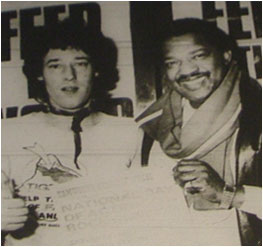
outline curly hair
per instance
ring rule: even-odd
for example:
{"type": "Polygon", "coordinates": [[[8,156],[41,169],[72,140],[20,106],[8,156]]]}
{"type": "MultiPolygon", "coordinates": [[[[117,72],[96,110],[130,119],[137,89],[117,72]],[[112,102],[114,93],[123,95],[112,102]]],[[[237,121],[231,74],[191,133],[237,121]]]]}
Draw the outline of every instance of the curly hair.
{"type": "Polygon", "coordinates": [[[117,49],[113,41],[105,36],[98,30],[90,27],[84,21],[80,22],[75,22],[68,18],[52,26],[44,27],[36,29],[25,42],[24,62],[23,71],[27,78],[28,82],[28,86],[33,98],[34,98],[41,103],[49,103],[49,98],[45,86],[45,82],[38,79],[42,74],[43,70],[43,59],[50,49],[60,49],[64,50],[70,47],[83,51],[91,57],[91,62],[95,71],[97,72],[98,76],[94,77],[94,81],[91,96],[93,100],[103,101],[110,98],[109,91],[116,87],[116,82],[119,80],[117,67],[117,49]]]}
{"type": "Polygon", "coordinates": [[[163,43],[170,38],[175,36],[179,36],[191,33],[204,40],[208,44],[217,49],[222,53],[231,49],[232,53],[232,58],[238,62],[241,54],[236,42],[231,36],[227,34],[222,30],[217,27],[215,23],[213,23],[203,20],[195,18],[184,18],[173,21],[169,27],[165,29],[158,35],[156,40],[158,48],[158,59],[160,59],[162,47],[163,43]]]}

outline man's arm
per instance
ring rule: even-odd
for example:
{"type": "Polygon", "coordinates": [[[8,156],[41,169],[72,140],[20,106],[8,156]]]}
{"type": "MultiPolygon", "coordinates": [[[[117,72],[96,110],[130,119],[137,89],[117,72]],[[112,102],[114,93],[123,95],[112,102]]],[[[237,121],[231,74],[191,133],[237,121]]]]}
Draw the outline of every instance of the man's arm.
{"type": "Polygon", "coordinates": [[[254,214],[261,218],[261,188],[254,186],[242,186],[234,187],[228,186],[225,182],[210,165],[200,160],[182,160],[174,169],[174,177],[176,182],[188,192],[186,193],[194,195],[194,208],[198,210],[208,210],[234,208],[254,214]]]}

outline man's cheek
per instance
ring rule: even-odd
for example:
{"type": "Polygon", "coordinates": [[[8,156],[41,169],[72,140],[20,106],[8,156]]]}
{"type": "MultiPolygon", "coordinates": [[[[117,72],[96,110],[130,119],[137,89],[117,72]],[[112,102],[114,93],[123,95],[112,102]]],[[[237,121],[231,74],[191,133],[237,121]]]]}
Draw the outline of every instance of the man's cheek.
{"type": "Polygon", "coordinates": [[[176,89],[178,86],[175,81],[175,80],[170,79],[166,81],[166,85],[171,89],[176,89]]]}
{"type": "Polygon", "coordinates": [[[174,82],[176,77],[176,73],[177,72],[170,70],[166,72],[166,77],[169,82],[174,82]]]}

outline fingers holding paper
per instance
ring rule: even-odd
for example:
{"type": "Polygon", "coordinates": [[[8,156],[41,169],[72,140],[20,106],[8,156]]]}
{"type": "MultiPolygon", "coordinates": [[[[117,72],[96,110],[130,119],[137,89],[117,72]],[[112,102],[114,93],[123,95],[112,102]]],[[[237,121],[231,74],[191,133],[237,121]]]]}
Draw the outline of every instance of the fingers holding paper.
{"type": "Polygon", "coordinates": [[[2,230],[5,231],[14,231],[23,227],[28,218],[28,209],[25,205],[25,203],[23,199],[19,198],[9,198],[3,197],[2,200],[2,210],[1,215],[2,219],[1,220],[2,226],[2,230]]]}
{"type": "Polygon", "coordinates": [[[187,160],[181,160],[173,170],[175,182],[181,186],[185,191],[188,197],[191,197],[191,201],[193,201],[193,205],[195,209],[200,210],[204,210],[219,209],[225,183],[225,182],[211,166],[204,161],[191,159],[187,160]]]}

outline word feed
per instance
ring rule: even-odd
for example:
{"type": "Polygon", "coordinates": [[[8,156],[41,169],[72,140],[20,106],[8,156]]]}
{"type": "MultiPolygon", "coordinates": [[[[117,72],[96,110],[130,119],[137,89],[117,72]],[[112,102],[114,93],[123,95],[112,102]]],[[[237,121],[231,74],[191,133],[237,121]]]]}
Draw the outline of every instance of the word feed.
{"type": "Polygon", "coordinates": [[[242,2],[236,1],[214,2],[202,2],[202,9],[203,19],[213,22],[221,28],[227,33],[237,40],[238,45],[241,47],[242,51],[246,58],[247,59],[243,61],[248,69],[250,76],[259,80],[261,80],[262,76],[262,70],[261,66],[262,60],[261,52],[262,32],[261,15],[262,17],[261,8],[261,2],[253,1],[255,2],[242,2]]]}
{"type": "Polygon", "coordinates": [[[2,12],[2,61],[8,61],[12,60],[12,51],[18,48],[20,51],[20,58],[23,59],[25,51],[25,42],[31,38],[33,33],[45,26],[51,26],[57,23],[61,14],[64,14],[64,16],[72,18],[74,21],[78,22],[84,19],[86,20],[88,24],[94,28],[100,29],[100,8],[98,4],[94,3],[84,3],[82,4],[75,4],[52,6],[44,7],[40,7],[10,11],[2,12]],[[12,47],[11,39],[13,38],[19,40],[19,47],[12,47]],[[11,22],[16,20],[17,24],[16,27],[12,27],[11,22]]]}

